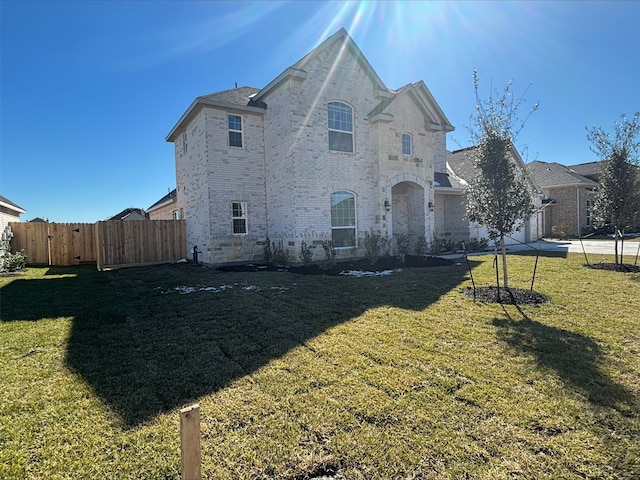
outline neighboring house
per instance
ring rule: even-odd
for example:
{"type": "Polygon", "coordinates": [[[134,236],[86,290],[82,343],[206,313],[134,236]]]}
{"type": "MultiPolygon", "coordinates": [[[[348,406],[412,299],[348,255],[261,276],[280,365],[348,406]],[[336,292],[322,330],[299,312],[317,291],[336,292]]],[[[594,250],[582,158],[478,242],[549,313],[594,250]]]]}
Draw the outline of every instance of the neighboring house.
{"type": "MultiPolygon", "coordinates": [[[[465,240],[469,238],[479,240],[488,238],[488,228],[466,220],[466,202],[465,189],[472,181],[478,172],[474,165],[472,154],[477,147],[473,146],[453,151],[448,153],[447,164],[449,171],[449,178],[453,180],[457,187],[448,192],[444,200],[436,203],[438,209],[441,205],[445,210],[441,215],[445,218],[437,225],[442,225],[446,228],[442,235],[449,237],[456,241],[465,240]]],[[[527,173],[527,169],[517,149],[512,145],[510,152],[510,158],[516,168],[516,174],[524,178],[536,212],[529,219],[522,219],[522,224],[519,231],[511,233],[506,239],[507,244],[532,242],[536,240],[542,236],[541,220],[537,212],[541,209],[543,202],[543,196],[535,182],[527,173]]]]}
{"type": "Polygon", "coordinates": [[[436,172],[446,174],[446,133],[454,129],[423,82],[409,84],[397,90],[387,88],[347,32],[341,29],[262,88],[240,87],[196,98],[167,136],[167,141],[174,143],[177,185],[177,208],[185,214],[189,249],[197,245],[203,262],[209,264],[260,259],[266,238],[289,251],[290,260],[297,261],[302,242],[312,247],[315,261],[324,258],[323,241],[331,240],[343,256],[362,248],[361,241],[366,231],[374,231],[390,237],[399,233],[431,239],[436,223],[434,179],[436,172]]]}
{"type": "MultiPolygon", "coordinates": [[[[571,171],[581,175],[599,184],[602,162],[601,160],[596,162],[590,162],[574,165],[568,167],[571,171]]],[[[640,212],[629,227],[636,232],[640,232],[640,212]]],[[[636,185],[640,185],[640,167],[635,167],[636,175],[636,185]]]]}
{"type": "MultiPolygon", "coordinates": [[[[598,183],[592,179],[577,173],[573,167],[567,167],[556,162],[551,163],[539,161],[533,161],[528,164],[528,172],[545,196],[545,203],[542,213],[543,236],[572,235],[578,235],[593,229],[591,211],[598,183]]],[[[593,168],[587,171],[594,172],[593,168]]]]}
{"type": "Polygon", "coordinates": [[[150,215],[142,209],[138,208],[128,208],[108,219],[110,220],[148,220],[150,215]]]}
{"type": "Polygon", "coordinates": [[[177,200],[176,189],[174,189],[155,203],[149,207],[146,211],[151,220],[178,220],[182,218],[180,210],[177,206],[177,200]]]}
{"type": "Polygon", "coordinates": [[[13,234],[9,226],[9,222],[20,222],[20,215],[26,213],[24,209],[6,198],[0,195],[0,238],[3,242],[0,246],[0,257],[2,260],[0,263],[0,270],[4,269],[5,265],[4,261],[5,255],[9,251],[4,249],[5,245],[4,241],[11,241],[13,234]]]}
{"type": "Polygon", "coordinates": [[[20,215],[26,213],[24,209],[6,198],[0,195],[0,234],[3,234],[8,226],[8,222],[20,222],[20,215]]]}
{"type": "Polygon", "coordinates": [[[599,182],[600,171],[602,163],[603,162],[596,161],[592,162],[589,162],[570,166],[566,167],[573,172],[578,174],[591,180],[597,183],[599,182]]]}

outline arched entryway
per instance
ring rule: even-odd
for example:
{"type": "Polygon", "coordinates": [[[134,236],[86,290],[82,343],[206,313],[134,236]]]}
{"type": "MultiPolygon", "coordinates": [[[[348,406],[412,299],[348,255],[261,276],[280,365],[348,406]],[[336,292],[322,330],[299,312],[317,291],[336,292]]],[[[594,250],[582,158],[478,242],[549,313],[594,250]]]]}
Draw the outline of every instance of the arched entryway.
{"type": "Polygon", "coordinates": [[[427,211],[427,201],[425,188],[417,183],[409,181],[403,181],[393,185],[391,192],[391,230],[390,234],[396,237],[399,235],[408,235],[413,245],[421,237],[426,237],[427,233],[428,212],[427,211]]]}

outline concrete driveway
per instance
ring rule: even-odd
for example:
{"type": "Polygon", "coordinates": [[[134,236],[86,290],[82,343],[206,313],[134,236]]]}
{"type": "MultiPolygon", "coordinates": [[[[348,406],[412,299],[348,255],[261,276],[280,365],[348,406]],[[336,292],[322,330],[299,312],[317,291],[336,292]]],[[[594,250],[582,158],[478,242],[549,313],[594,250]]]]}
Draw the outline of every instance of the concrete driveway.
{"type": "MultiPolygon", "coordinates": [[[[583,249],[588,254],[615,254],[614,247],[615,242],[612,240],[599,240],[559,240],[540,240],[526,244],[512,245],[507,246],[507,252],[526,251],[532,251],[539,250],[566,254],[567,252],[576,253],[583,253],[583,249]]],[[[640,238],[626,238],[624,244],[624,255],[634,257],[640,254],[640,238]]],[[[453,259],[462,257],[461,253],[454,253],[456,254],[444,255],[441,257],[453,259]]],[[[477,255],[485,255],[489,252],[479,252],[469,253],[468,256],[477,255]]],[[[493,252],[492,248],[489,253],[493,252]]]]}
{"type": "MultiPolygon", "coordinates": [[[[534,248],[549,251],[580,253],[586,252],[592,254],[615,254],[615,242],[612,240],[583,240],[576,240],[543,240],[529,243],[529,246],[534,248]]],[[[624,243],[624,254],[636,256],[640,243],[638,239],[627,238],[624,243]]],[[[528,246],[516,246],[509,247],[510,251],[515,251],[525,249],[530,249],[528,246]]],[[[618,249],[621,246],[619,242],[618,249]]]]}

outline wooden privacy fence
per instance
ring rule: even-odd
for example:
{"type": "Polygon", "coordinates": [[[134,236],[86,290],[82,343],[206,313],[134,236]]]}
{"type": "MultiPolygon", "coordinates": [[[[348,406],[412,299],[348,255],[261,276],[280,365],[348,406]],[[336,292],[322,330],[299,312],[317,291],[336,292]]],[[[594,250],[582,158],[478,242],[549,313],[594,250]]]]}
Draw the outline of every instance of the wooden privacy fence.
{"type": "Polygon", "coordinates": [[[94,223],[86,223],[13,222],[9,224],[14,235],[11,244],[12,252],[24,250],[28,265],[48,265],[65,266],[96,262],[98,269],[177,261],[187,256],[186,237],[186,225],[184,220],[113,220],[94,223]]]}

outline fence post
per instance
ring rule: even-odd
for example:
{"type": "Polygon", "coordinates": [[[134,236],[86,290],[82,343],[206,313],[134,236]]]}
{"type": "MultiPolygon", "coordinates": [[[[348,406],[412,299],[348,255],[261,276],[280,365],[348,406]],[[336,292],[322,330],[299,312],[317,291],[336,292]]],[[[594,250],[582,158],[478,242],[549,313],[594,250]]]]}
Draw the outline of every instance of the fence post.
{"type": "Polygon", "coordinates": [[[199,404],[195,404],[180,410],[181,446],[181,470],[182,480],[201,480],[201,458],[200,435],[200,419],[199,404]]]}

